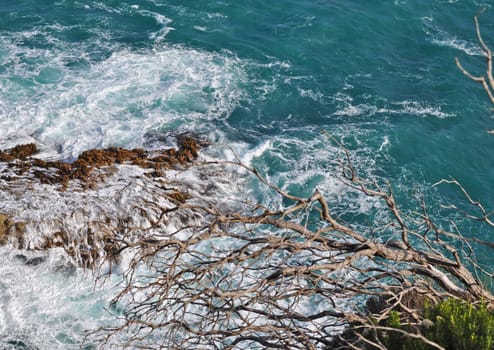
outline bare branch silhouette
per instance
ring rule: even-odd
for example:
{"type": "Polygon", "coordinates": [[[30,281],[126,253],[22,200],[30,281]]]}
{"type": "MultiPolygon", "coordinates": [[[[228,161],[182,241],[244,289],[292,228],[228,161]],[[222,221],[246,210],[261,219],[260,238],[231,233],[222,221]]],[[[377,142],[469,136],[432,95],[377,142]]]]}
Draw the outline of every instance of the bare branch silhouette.
{"type": "Polygon", "coordinates": [[[494,80],[492,70],[492,54],[491,50],[485,43],[483,39],[481,34],[480,27],[478,19],[478,14],[474,18],[476,32],[477,38],[480,44],[482,50],[486,58],[487,62],[487,69],[485,75],[476,76],[467,71],[463,66],[460,61],[458,57],[455,58],[456,65],[465,76],[472,80],[481,84],[486,92],[492,104],[494,104],[494,80]]]}
{"type": "MultiPolygon", "coordinates": [[[[388,214],[386,222],[361,224],[344,222],[333,212],[334,204],[317,189],[307,198],[300,198],[289,194],[267,181],[258,171],[238,162],[209,162],[193,165],[213,172],[234,168],[242,169],[256,182],[289,204],[275,211],[245,200],[234,211],[207,197],[192,196],[168,208],[149,202],[147,210],[160,212],[154,222],[155,227],[166,227],[172,216],[189,217],[162,236],[135,226],[113,242],[120,248],[107,251],[106,260],[111,262],[128,249],[133,254],[124,277],[122,289],[111,304],[119,306],[119,323],[88,334],[88,338],[103,347],[119,344],[122,335],[126,340],[125,348],[163,348],[239,349],[254,348],[310,349],[352,348],[361,350],[370,344],[376,348],[385,348],[374,335],[378,330],[393,331],[379,324],[394,310],[399,310],[403,318],[419,324],[423,321],[420,309],[426,299],[433,303],[448,297],[472,301],[494,302],[494,297],[479,281],[493,272],[480,269],[470,270],[470,262],[458,248],[460,243],[492,245],[488,242],[465,238],[459,234],[448,232],[428,214],[425,203],[421,212],[404,213],[397,204],[390,183],[383,185],[359,177],[351,161],[350,153],[342,147],[344,156],[340,161],[340,179],[354,191],[377,202],[388,214]],[[340,337],[343,329],[355,329],[354,338],[340,337]],[[391,232],[386,238],[374,238],[370,232],[391,232]]],[[[443,348],[424,337],[418,329],[408,335],[439,349],[443,348]]],[[[474,218],[490,224],[488,214],[474,218]]],[[[485,211],[477,202],[470,201],[471,205],[485,211]]]]}

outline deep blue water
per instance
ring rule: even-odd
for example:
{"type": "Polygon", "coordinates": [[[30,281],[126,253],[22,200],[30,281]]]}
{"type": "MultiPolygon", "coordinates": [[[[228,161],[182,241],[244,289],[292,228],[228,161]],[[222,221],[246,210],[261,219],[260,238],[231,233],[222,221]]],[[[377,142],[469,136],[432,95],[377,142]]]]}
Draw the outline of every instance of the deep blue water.
{"type": "MultiPolygon", "coordinates": [[[[1,0],[0,8],[0,148],[28,141],[38,142],[47,158],[70,160],[86,149],[105,146],[150,147],[152,133],[192,131],[204,135],[214,143],[228,144],[266,174],[275,183],[298,194],[309,194],[315,186],[332,196],[341,189],[333,183],[329,164],[335,159],[334,148],[321,131],[325,130],[347,145],[358,170],[367,176],[390,180],[404,209],[414,208],[408,197],[419,188],[431,203],[457,201],[462,197],[451,187],[430,188],[442,178],[456,178],[477,199],[494,209],[492,184],[494,177],[494,137],[486,132],[494,126],[492,107],[480,85],[470,81],[456,69],[454,58],[458,56],[467,68],[480,75],[485,71],[485,60],[475,37],[473,17],[481,8],[488,8],[479,20],[486,42],[494,47],[494,11],[487,2],[432,0],[357,1],[347,0],[214,0],[145,0],[129,2],[114,0],[1,0]]],[[[491,230],[472,233],[491,240],[491,230]]]]}

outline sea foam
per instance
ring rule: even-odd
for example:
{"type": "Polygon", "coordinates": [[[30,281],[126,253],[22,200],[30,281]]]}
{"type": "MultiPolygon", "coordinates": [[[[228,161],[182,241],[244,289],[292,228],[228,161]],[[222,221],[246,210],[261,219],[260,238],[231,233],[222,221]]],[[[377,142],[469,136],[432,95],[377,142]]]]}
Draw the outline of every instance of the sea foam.
{"type": "Polygon", "coordinates": [[[228,117],[238,104],[244,93],[240,84],[247,79],[239,59],[231,55],[209,53],[177,46],[164,46],[137,52],[126,49],[115,50],[109,57],[74,68],[66,65],[80,49],[83,53],[85,48],[66,46],[47,53],[43,50],[26,48],[7,42],[7,52],[3,58],[5,73],[0,76],[0,87],[3,97],[0,104],[0,126],[4,131],[0,141],[0,147],[10,147],[16,140],[33,138],[44,148],[56,149],[61,159],[70,159],[87,149],[112,145],[124,145],[128,147],[142,146],[149,131],[155,130],[168,131],[176,129],[207,132],[209,121],[228,117]],[[18,57],[29,57],[30,64],[26,62],[18,57]]]}

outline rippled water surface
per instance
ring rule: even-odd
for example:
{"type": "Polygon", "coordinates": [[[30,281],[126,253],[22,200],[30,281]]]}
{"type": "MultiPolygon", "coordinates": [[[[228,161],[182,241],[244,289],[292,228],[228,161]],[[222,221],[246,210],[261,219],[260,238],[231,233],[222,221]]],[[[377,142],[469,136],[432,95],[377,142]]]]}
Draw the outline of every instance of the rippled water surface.
{"type": "MultiPolygon", "coordinates": [[[[441,0],[350,1],[334,0],[225,1],[145,0],[131,2],[115,0],[2,0],[0,7],[0,149],[32,141],[41,147],[40,158],[70,161],[87,149],[112,146],[155,148],[172,146],[166,135],[187,132],[201,135],[215,145],[229,145],[243,161],[261,169],[271,182],[300,195],[309,195],[315,186],[329,196],[344,198],[345,191],[332,175],[335,147],[321,131],[325,130],[340,140],[351,150],[352,158],[361,173],[378,178],[389,178],[405,208],[413,206],[406,198],[419,188],[431,202],[457,200],[458,192],[448,188],[431,189],[431,185],[443,178],[456,178],[477,198],[494,208],[491,186],[494,176],[494,137],[486,132],[494,126],[492,107],[481,87],[465,78],[456,67],[453,59],[458,56],[467,68],[480,75],[485,69],[485,61],[475,36],[473,17],[481,8],[488,8],[479,19],[486,42],[494,48],[494,13],[488,2],[441,0]]],[[[91,275],[76,268],[67,273],[61,266],[68,266],[62,252],[52,252],[36,265],[28,264],[7,246],[0,251],[0,347],[11,349],[78,349],[84,330],[103,323],[110,317],[105,311],[112,294],[111,287],[93,288],[91,275]]],[[[1,194],[0,211],[35,222],[56,212],[61,216],[90,207],[87,203],[102,205],[122,178],[100,193],[65,195],[41,187],[15,194],[4,189],[1,194]]],[[[352,208],[364,212],[369,204],[354,197],[352,208]]],[[[231,153],[206,150],[206,157],[231,157],[231,153]]],[[[122,172],[121,178],[137,176],[131,172],[122,172]]],[[[487,240],[493,232],[480,232],[487,240]]]]}

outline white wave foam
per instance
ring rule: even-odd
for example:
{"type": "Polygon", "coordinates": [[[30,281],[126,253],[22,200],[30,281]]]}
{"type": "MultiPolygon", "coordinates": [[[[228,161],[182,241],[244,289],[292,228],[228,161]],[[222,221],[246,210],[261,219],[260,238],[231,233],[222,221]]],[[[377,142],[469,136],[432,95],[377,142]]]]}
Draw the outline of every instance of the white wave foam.
{"type": "Polygon", "coordinates": [[[392,104],[401,108],[395,109],[383,109],[382,111],[386,113],[399,114],[409,114],[419,116],[430,116],[442,119],[455,116],[453,114],[443,112],[441,106],[431,106],[421,103],[417,101],[411,101],[406,100],[404,101],[398,102],[392,104]]]}
{"type": "Polygon", "coordinates": [[[0,141],[0,147],[10,146],[9,139],[32,137],[49,149],[60,149],[62,158],[70,158],[89,148],[113,145],[142,146],[145,133],[154,129],[171,130],[181,126],[185,129],[200,131],[209,129],[208,121],[228,117],[237,105],[243,94],[241,85],[246,79],[240,60],[232,55],[209,53],[183,47],[168,46],[140,52],[118,49],[107,59],[73,68],[67,67],[66,63],[73,61],[75,57],[89,54],[84,48],[64,46],[52,51],[24,48],[4,40],[7,54],[3,56],[3,66],[6,71],[0,78],[0,128],[4,131],[0,141]]]}
{"type": "Polygon", "coordinates": [[[168,33],[175,28],[168,26],[172,21],[172,20],[163,15],[159,13],[147,10],[137,10],[136,12],[143,16],[148,16],[154,18],[155,20],[161,27],[159,31],[151,33],[149,37],[154,40],[157,44],[161,43],[165,38],[168,33]]]}
{"type": "Polygon", "coordinates": [[[0,248],[0,274],[2,278],[0,282],[0,349],[16,349],[15,343],[20,347],[23,343],[27,348],[60,350],[65,349],[79,349],[79,345],[83,339],[85,330],[97,327],[99,322],[110,321],[110,316],[105,310],[109,305],[112,290],[95,288],[90,273],[81,270],[71,266],[66,260],[65,255],[59,251],[53,250],[48,254],[35,254],[27,252],[18,252],[5,248],[0,248]]]}
{"type": "Polygon", "coordinates": [[[364,115],[373,115],[377,111],[376,107],[368,104],[362,104],[356,105],[348,104],[347,106],[343,108],[336,111],[333,115],[338,116],[354,117],[364,115]]]}
{"type": "MultiPolygon", "coordinates": [[[[92,2],[89,8],[94,8],[102,10],[106,12],[111,13],[121,14],[122,12],[122,10],[121,9],[117,7],[113,7],[106,4],[102,2],[97,1],[93,1],[95,2],[92,2]]],[[[87,6],[87,4],[84,5],[87,6]]]]}
{"type": "Polygon", "coordinates": [[[467,41],[455,38],[456,37],[447,37],[445,38],[433,38],[432,43],[440,46],[444,46],[454,48],[462,51],[468,55],[473,56],[479,56],[484,55],[480,47],[481,46],[476,46],[467,41]]]}
{"type": "Polygon", "coordinates": [[[341,92],[338,92],[333,98],[337,105],[338,110],[332,114],[336,116],[354,117],[361,116],[372,116],[377,114],[390,115],[410,115],[422,117],[433,117],[441,119],[455,117],[455,113],[450,113],[442,111],[442,106],[438,105],[431,105],[426,102],[407,100],[396,102],[390,102],[384,99],[380,101],[386,105],[382,108],[372,104],[366,103],[355,104],[352,96],[341,92]]]}
{"type": "Polygon", "coordinates": [[[430,41],[435,45],[449,47],[462,51],[468,55],[473,56],[479,56],[483,55],[482,50],[477,42],[473,43],[462,39],[458,39],[455,35],[452,35],[444,30],[440,28],[434,23],[434,19],[430,17],[423,17],[422,22],[424,25],[425,31],[428,36],[430,41]]]}
{"type": "MultiPolygon", "coordinates": [[[[26,232],[23,236],[22,246],[38,253],[14,250],[10,247],[0,247],[0,348],[4,348],[3,340],[24,341],[24,334],[28,335],[26,342],[40,349],[79,349],[85,331],[111,324],[114,318],[104,310],[109,307],[114,291],[113,286],[121,276],[116,275],[104,289],[93,289],[92,275],[70,265],[84,249],[98,250],[101,242],[96,239],[88,246],[88,236],[90,231],[96,236],[102,229],[98,222],[112,225],[115,234],[121,229],[128,240],[133,235],[151,234],[155,237],[165,236],[176,230],[177,237],[187,234],[185,229],[177,230],[205,220],[199,214],[188,209],[173,211],[163,219],[160,208],[170,208],[176,205],[163,195],[167,191],[179,190],[192,195],[196,204],[204,198],[214,207],[234,210],[243,199],[248,199],[243,173],[226,171],[223,166],[195,167],[179,171],[167,171],[164,178],[143,177],[144,170],[131,165],[121,165],[102,170],[107,176],[104,181],[98,183],[94,188],[83,190],[77,182],[71,182],[67,191],[62,191],[55,185],[40,185],[27,175],[18,178],[18,182],[13,183],[0,178],[0,212],[10,214],[14,220],[25,222],[26,232]],[[64,235],[65,247],[74,247],[75,256],[71,259],[61,249],[51,249],[46,252],[41,248],[46,237],[56,237],[61,231],[64,235]],[[120,226],[124,222],[126,228],[148,228],[128,231],[120,226]],[[38,257],[42,259],[35,263],[28,262],[38,257]],[[21,258],[14,258],[21,253],[21,258]]],[[[124,270],[129,256],[124,256],[116,272],[124,270]]],[[[2,176],[11,171],[4,163],[0,168],[2,176]]]]}
{"type": "Polygon", "coordinates": [[[272,141],[270,140],[266,140],[259,145],[252,149],[245,152],[240,160],[245,164],[249,166],[252,166],[252,160],[255,158],[259,157],[272,147],[272,141]]]}
{"type": "MultiPolygon", "coordinates": [[[[338,156],[342,150],[337,146],[325,135],[319,133],[311,128],[298,128],[292,131],[285,129],[282,134],[267,139],[252,150],[239,151],[240,147],[235,148],[240,154],[242,160],[247,159],[252,167],[259,169],[270,182],[279,186],[283,190],[296,196],[309,197],[316,188],[326,194],[331,203],[335,205],[335,210],[342,210],[339,206],[346,206],[343,211],[364,214],[369,213],[371,209],[377,209],[376,201],[354,191],[347,186],[340,178],[340,165],[338,161],[338,156]]],[[[330,133],[338,139],[342,140],[352,134],[353,142],[361,142],[357,139],[361,137],[367,140],[359,144],[358,151],[351,153],[355,165],[363,177],[374,178],[377,167],[375,160],[376,156],[386,152],[386,147],[376,150],[369,147],[369,141],[373,136],[369,134],[370,130],[354,130],[352,125],[339,126],[333,126],[330,133]]],[[[264,198],[268,207],[275,208],[284,206],[279,198],[271,194],[264,198]]]]}
{"type": "Polygon", "coordinates": [[[383,141],[378,150],[378,152],[381,152],[382,151],[388,147],[389,147],[390,143],[389,138],[388,136],[384,136],[383,139],[383,141]]]}
{"type": "Polygon", "coordinates": [[[326,102],[324,100],[324,95],[323,93],[319,91],[315,91],[311,89],[305,89],[299,88],[297,89],[300,95],[300,96],[309,98],[316,102],[322,103],[326,102]]]}

